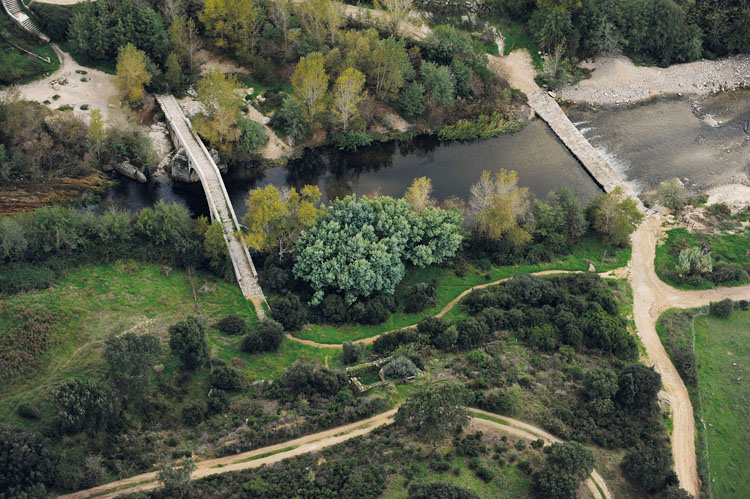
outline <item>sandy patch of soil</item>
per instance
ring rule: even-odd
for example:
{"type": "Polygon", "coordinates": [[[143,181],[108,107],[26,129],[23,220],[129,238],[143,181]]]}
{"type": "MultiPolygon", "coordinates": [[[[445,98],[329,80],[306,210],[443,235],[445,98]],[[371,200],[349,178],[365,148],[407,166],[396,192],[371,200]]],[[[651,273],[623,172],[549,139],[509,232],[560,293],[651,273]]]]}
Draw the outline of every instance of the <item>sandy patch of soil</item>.
{"type": "MultiPolygon", "coordinates": [[[[60,69],[49,77],[26,84],[18,87],[22,98],[26,100],[40,102],[49,101],[48,108],[57,109],[61,106],[66,105],[73,106],[73,113],[88,123],[91,109],[99,109],[105,119],[109,116],[111,110],[120,105],[119,93],[115,85],[115,77],[95,69],[82,66],[75,62],[70,55],[61,51],[54,43],[53,47],[61,61],[60,69]],[[81,105],[89,105],[88,111],[80,109],[81,105]],[[52,97],[56,95],[60,95],[56,100],[52,97]],[[85,70],[86,74],[76,72],[85,70]],[[60,83],[67,81],[64,85],[60,83]]],[[[5,92],[0,92],[0,96],[4,96],[5,92]]]]}
{"type": "Polygon", "coordinates": [[[560,97],[566,100],[602,105],[634,102],[668,94],[689,94],[704,95],[720,91],[746,87],[750,81],[750,55],[741,55],[713,61],[702,60],[689,63],[673,65],[667,68],[635,66],[631,60],[624,56],[599,58],[580,66],[592,70],[591,78],[583,80],[576,84],[565,86],[557,92],[560,97]]]}

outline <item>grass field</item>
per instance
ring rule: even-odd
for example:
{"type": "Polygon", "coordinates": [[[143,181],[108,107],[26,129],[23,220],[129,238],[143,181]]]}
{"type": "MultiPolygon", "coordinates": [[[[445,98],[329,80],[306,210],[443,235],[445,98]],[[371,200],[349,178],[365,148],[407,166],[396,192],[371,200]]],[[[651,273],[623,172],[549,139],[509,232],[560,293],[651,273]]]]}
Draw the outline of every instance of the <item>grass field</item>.
{"type": "MultiPolygon", "coordinates": [[[[116,262],[111,264],[86,266],[69,272],[59,283],[46,290],[0,298],[0,330],[5,331],[21,326],[32,317],[46,316],[50,318],[49,346],[34,365],[27,367],[0,388],[0,419],[7,423],[27,424],[15,414],[15,409],[21,401],[36,403],[42,400],[49,389],[67,379],[97,377],[104,373],[105,365],[101,355],[105,338],[128,331],[153,334],[161,338],[165,350],[161,361],[169,371],[176,362],[167,347],[168,327],[190,315],[198,315],[197,307],[210,325],[217,319],[232,313],[242,315],[251,327],[257,320],[253,307],[244,300],[238,287],[233,283],[218,280],[207,274],[174,270],[166,277],[159,265],[136,262],[116,262]],[[194,300],[191,279],[196,292],[194,300]]],[[[278,376],[296,360],[336,365],[338,351],[314,348],[286,340],[277,352],[250,356],[239,351],[240,338],[223,335],[209,328],[208,339],[212,354],[226,361],[242,365],[252,380],[278,376]]]]}
{"type": "Polygon", "coordinates": [[[60,65],[60,61],[51,46],[41,44],[31,40],[22,30],[15,25],[3,11],[0,17],[0,32],[2,36],[0,40],[0,85],[19,84],[25,83],[44,76],[57,70],[60,65]],[[47,63],[23,53],[7,42],[12,43],[41,56],[50,58],[51,63],[47,63]]]}
{"type": "MultiPolygon", "coordinates": [[[[705,462],[704,471],[708,473],[707,481],[714,499],[746,498],[750,481],[750,386],[747,381],[750,374],[750,311],[735,310],[728,319],[721,319],[711,316],[700,316],[695,319],[695,351],[698,362],[698,389],[689,387],[696,412],[696,427],[698,431],[696,446],[700,461],[705,462]]],[[[681,320],[682,344],[689,345],[692,341],[692,331],[689,318],[698,310],[683,312],[668,311],[668,314],[685,314],[675,319],[681,320]]],[[[663,336],[665,332],[663,326],[658,332],[663,336]]],[[[670,316],[664,315],[660,323],[670,316]]]]}
{"type": "MultiPolygon", "coordinates": [[[[655,263],[656,272],[663,281],[677,288],[684,289],[709,289],[715,286],[713,283],[706,281],[701,285],[696,286],[679,282],[670,274],[676,267],[680,249],[707,244],[709,248],[714,266],[718,263],[728,263],[743,264],[748,261],[747,254],[750,244],[750,228],[732,234],[726,233],[708,236],[692,233],[683,228],[677,228],[667,231],[667,237],[663,243],[656,248],[655,263]]],[[[721,283],[724,286],[742,285],[750,282],[750,280],[738,282],[721,283]]]]}
{"type": "Polygon", "coordinates": [[[434,267],[408,269],[404,279],[397,289],[397,296],[403,296],[410,286],[422,282],[434,284],[437,292],[436,305],[418,313],[405,313],[401,307],[382,324],[374,325],[361,325],[353,324],[341,325],[311,324],[293,334],[298,337],[324,343],[340,343],[374,336],[385,332],[415,324],[425,317],[434,315],[466,289],[476,285],[494,281],[514,275],[545,270],[587,270],[589,261],[599,263],[606,250],[613,263],[605,263],[600,270],[605,271],[624,266],[630,257],[630,248],[618,251],[607,250],[594,237],[584,239],[574,250],[572,254],[559,258],[553,262],[536,265],[525,265],[479,268],[473,268],[461,278],[449,269],[434,267]]]}

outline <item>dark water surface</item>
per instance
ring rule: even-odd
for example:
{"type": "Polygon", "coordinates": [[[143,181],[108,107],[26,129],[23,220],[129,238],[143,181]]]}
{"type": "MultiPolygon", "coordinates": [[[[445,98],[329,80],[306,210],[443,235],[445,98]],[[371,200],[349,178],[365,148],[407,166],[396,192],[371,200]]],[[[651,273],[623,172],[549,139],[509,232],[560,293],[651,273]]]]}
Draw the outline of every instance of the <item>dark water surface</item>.
{"type": "MultiPolygon", "coordinates": [[[[333,148],[307,149],[301,158],[290,162],[287,166],[266,169],[250,168],[246,170],[235,169],[223,177],[238,218],[247,211],[244,202],[250,189],[270,184],[300,187],[307,184],[318,184],[325,200],[352,194],[369,194],[377,191],[384,195],[401,196],[416,177],[426,176],[432,179],[434,196],[441,201],[454,195],[467,200],[470,188],[484,170],[495,172],[503,168],[518,171],[520,185],[528,188],[535,196],[544,197],[551,191],[561,186],[568,187],[583,200],[589,199],[600,192],[599,188],[544,123],[538,120],[527,124],[521,131],[482,141],[441,143],[432,137],[420,137],[410,142],[377,144],[354,152],[343,152],[333,148]]],[[[162,177],[150,179],[145,185],[124,178],[103,196],[99,209],[114,206],[124,209],[137,210],[161,200],[186,204],[195,214],[208,214],[208,209],[200,184],[185,185],[162,177]]]]}
{"type": "MultiPolygon", "coordinates": [[[[234,169],[223,177],[238,218],[247,212],[244,202],[250,189],[269,184],[299,186],[317,183],[326,200],[354,193],[401,196],[416,177],[426,176],[432,179],[435,197],[441,200],[453,196],[468,199],[470,188],[484,170],[495,172],[503,168],[518,171],[520,185],[528,188],[538,198],[559,187],[568,187],[584,201],[601,192],[596,184],[544,123],[538,119],[527,124],[521,131],[482,141],[441,143],[430,137],[420,137],[410,142],[377,144],[356,152],[341,152],[332,147],[309,150],[285,167],[234,169]]],[[[636,107],[593,110],[583,105],[569,110],[571,119],[621,176],[639,193],[654,188],[663,180],[679,176],[693,193],[731,182],[747,182],[750,168],[750,91],[736,91],[703,98],[659,99],[636,107]]],[[[163,177],[141,184],[124,178],[104,196],[99,209],[111,206],[136,210],[161,200],[183,203],[197,214],[208,214],[208,209],[200,184],[185,185],[163,177]]]]}

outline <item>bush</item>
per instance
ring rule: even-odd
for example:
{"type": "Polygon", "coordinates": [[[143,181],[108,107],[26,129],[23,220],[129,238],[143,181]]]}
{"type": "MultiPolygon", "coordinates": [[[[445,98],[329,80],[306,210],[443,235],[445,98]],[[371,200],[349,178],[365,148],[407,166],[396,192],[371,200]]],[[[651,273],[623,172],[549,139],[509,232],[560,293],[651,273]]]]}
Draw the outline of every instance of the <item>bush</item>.
{"type": "Polygon", "coordinates": [[[215,325],[216,329],[225,334],[232,335],[241,335],[247,333],[247,326],[244,320],[236,314],[231,314],[218,321],[215,325]]]}
{"type": "Polygon", "coordinates": [[[371,145],[373,139],[366,133],[368,132],[351,130],[344,134],[338,134],[334,135],[333,139],[339,150],[346,150],[357,151],[359,148],[371,145]]]}
{"type": "Polygon", "coordinates": [[[723,219],[731,216],[731,209],[727,204],[723,203],[718,203],[707,206],[707,211],[719,219],[723,219]]]}
{"type": "Polygon", "coordinates": [[[479,344],[484,340],[489,331],[489,329],[485,323],[475,318],[468,318],[457,323],[458,336],[457,341],[458,345],[462,348],[470,348],[479,344]]]}
{"type": "Polygon", "coordinates": [[[311,395],[317,393],[325,395],[334,395],[347,386],[347,378],[344,372],[330,370],[326,368],[295,362],[283,374],[280,381],[282,385],[293,393],[311,395]]]}
{"type": "Polygon", "coordinates": [[[271,306],[271,314],[273,319],[281,323],[285,331],[294,331],[299,330],[302,326],[308,322],[308,312],[307,308],[300,300],[298,296],[289,293],[284,296],[279,297],[272,301],[271,306]]]}
{"type": "Polygon", "coordinates": [[[625,455],[621,464],[622,471],[626,479],[644,491],[655,493],[670,485],[677,485],[677,478],[672,468],[672,456],[668,445],[661,445],[657,447],[633,451],[625,455]]]}
{"type": "Polygon", "coordinates": [[[205,365],[208,361],[209,357],[204,326],[195,317],[191,316],[185,320],[169,327],[169,332],[170,336],[169,345],[172,352],[180,358],[183,364],[187,369],[192,370],[205,365]]]}
{"type": "Polygon", "coordinates": [[[390,314],[396,310],[396,302],[394,297],[390,295],[379,295],[366,299],[353,303],[348,313],[350,321],[362,324],[371,325],[381,324],[390,317],[390,314]]]}
{"type": "Polygon", "coordinates": [[[483,466],[479,466],[475,471],[476,475],[486,483],[490,483],[494,478],[495,474],[492,470],[487,467],[483,466]]]}
{"type": "Polygon", "coordinates": [[[392,379],[401,379],[413,376],[417,374],[417,368],[413,362],[404,356],[399,356],[392,360],[382,368],[383,375],[387,378],[392,379]]]}
{"type": "Polygon", "coordinates": [[[60,430],[69,433],[77,433],[86,429],[96,430],[100,429],[108,423],[117,412],[115,400],[109,387],[100,383],[93,381],[70,380],[62,384],[54,391],[53,396],[57,411],[57,423],[60,430]]]}
{"type": "Polygon", "coordinates": [[[718,302],[710,302],[709,309],[710,314],[717,317],[722,318],[728,318],[733,310],[734,306],[734,302],[728,298],[718,302]]]}
{"type": "Polygon", "coordinates": [[[0,492],[3,497],[49,497],[44,487],[52,484],[56,475],[57,461],[49,449],[51,449],[50,442],[34,433],[21,431],[0,425],[0,492]],[[24,494],[28,492],[28,496],[24,494]]]}
{"type": "Polygon", "coordinates": [[[342,353],[341,360],[345,365],[349,365],[354,364],[358,361],[361,356],[364,349],[363,345],[359,343],[354,343],[349,341],[344,343],[342,347],[342,353]]]}
{"type": "Polygon", "coordinates": [[[418,332],[414,329],[403,329],[393,332],[384,334],[377,338],[373,343],[373,351],[378,354],[384,355],[388,355],[401,345],[417,342],[418,332]]]}
{"type": "Polygon", "coordinates": [[[268,143],[269,138],[265,128],[262,124],[253,121],[248,118],[240,117],[238,121],[238,125],[241,131],[241,136],[237,143],[238,148],[244,152],[251,152],[263,146],[268,143]]]}
{"type": "Polygon", "coordinates": [[[740,264],[733,264],[718,264],[713,267],[713,269],[707,277],[712,282],[717,284],[731,282],[741,282],[748,279],[748,273],[740,264]]]}
{"type": "Polygon", "coordinates": [[[228,366],[218,366],[213,369],[209,376],[209,379],[211,387],[227,391],[234,391],[239,390],[242,386],[242,379],[238,371],[228,366]]]}
{"type": "Polygon", "coordinates": [[[417,313],[434,304],[434,298],[436,294],[435,286],[419,283],[411,287],[405,299],[405,313],[417,313]]]}
{"type": "Polygon", "coordinates": [[[196,402],[186,406],[182,408],[181,412],[182,422],[186,425],[191,427],[196,425],[202,422],[205,416],[205,409],[204,405],[196,402]]]}
{"type": "Polygon", "coordinates": [[[22,402],[16,409],[16,413],[21,417],[28,420],[39,420],[42,416],[41,412],[37,406],[31,404],[26,402],[22,402]]]}
{"type": "Polygon", "coordinates": [[[269,352],[278,350],[284,338],[284,330],[282,325],[273,319],[265,318],[258,322],[257,330],[246,335],[243,338],[241,346],[242,351],[249,353],[269,352]]]}
{"type": "Polygon", "coordinates": [[[325,322],[336,324],[346,322],[349,307],[342,296],[331,293],[325,297],[317,308],[317,312],[320,318],[325,322]]]}

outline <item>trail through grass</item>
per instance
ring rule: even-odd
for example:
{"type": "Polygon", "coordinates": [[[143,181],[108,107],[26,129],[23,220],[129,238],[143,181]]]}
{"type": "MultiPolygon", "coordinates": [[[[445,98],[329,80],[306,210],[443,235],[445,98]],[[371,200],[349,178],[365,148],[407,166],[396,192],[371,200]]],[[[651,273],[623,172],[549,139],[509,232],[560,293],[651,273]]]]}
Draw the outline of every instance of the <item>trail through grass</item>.
{"type": "Polygon", "coordinates": [[[434,315],[468,288],[519,274],[536,272],[546,270],[573,270],[586,271],[590,262],[594,263],[598,271],[605,271],[624,266],[630,257],[630,248],[617,251],[604,248],[596,238],[588,237],[575,247],[573,253],[559,258],[552,262],[534,265],[492,266],[488,264],[485,268],[473,267],[463,276],[459,276],[451,269],[437,267],[415,268],[408,269],[405,277],[396,290],[399,303],[405,302],[402,298],[411,286],[421,282],[436,285],[436,304],[418,313],[406,313],[402,306],[383,323],[376,325],[347,324],[343,325],[311,324],[293,334],[297,337],[323,343],[335,344],[374,336],[385,332],[415,324],[423,318],[434,315]],[[606,252],[609,263],[599,266],[606,252]]]}
{"type": "MultiPolygon", "coordinates": [[[[176,360],[168,351],[168,327],[190,315],[198,315],[187,272],[174,270],[166,276],[159,265],[120,261],[108,264],[84,266],[69,272],[55,285],[46,290],[0,298],[0,331],[7,331],[43,314],[51,317],[48,347],[33,366],[27,367],[0,387],[0,417],[4,422],[28,426],[29,422],[18,417],[14,411],[21,402],[38,404],[53,387],[66,380],[76,378],[102,378],[107,368],[101,356],[106,338],[129,331],[154,334],[161,339],[164,352],[160,361],[169,372],[176,368],[176,360]]],[[[218,280],[209,274],[192,272],[198,305],[208,324],[208,342],[213,354],[228,363],[241,366],[251,379],[266,379],[278,376],[296,360],[323,364],[326,355],[332,367],[336,366],[338,352],[310,347],[286,340],[277,352],[255,355],[244,354],[239,348],[241,338],[223,335],[210,327],[216,320],[230,314],[237,314],[244,318],[251,329],[258,320],[251,304],[245,300],[235,283],[218,280]]]]}

